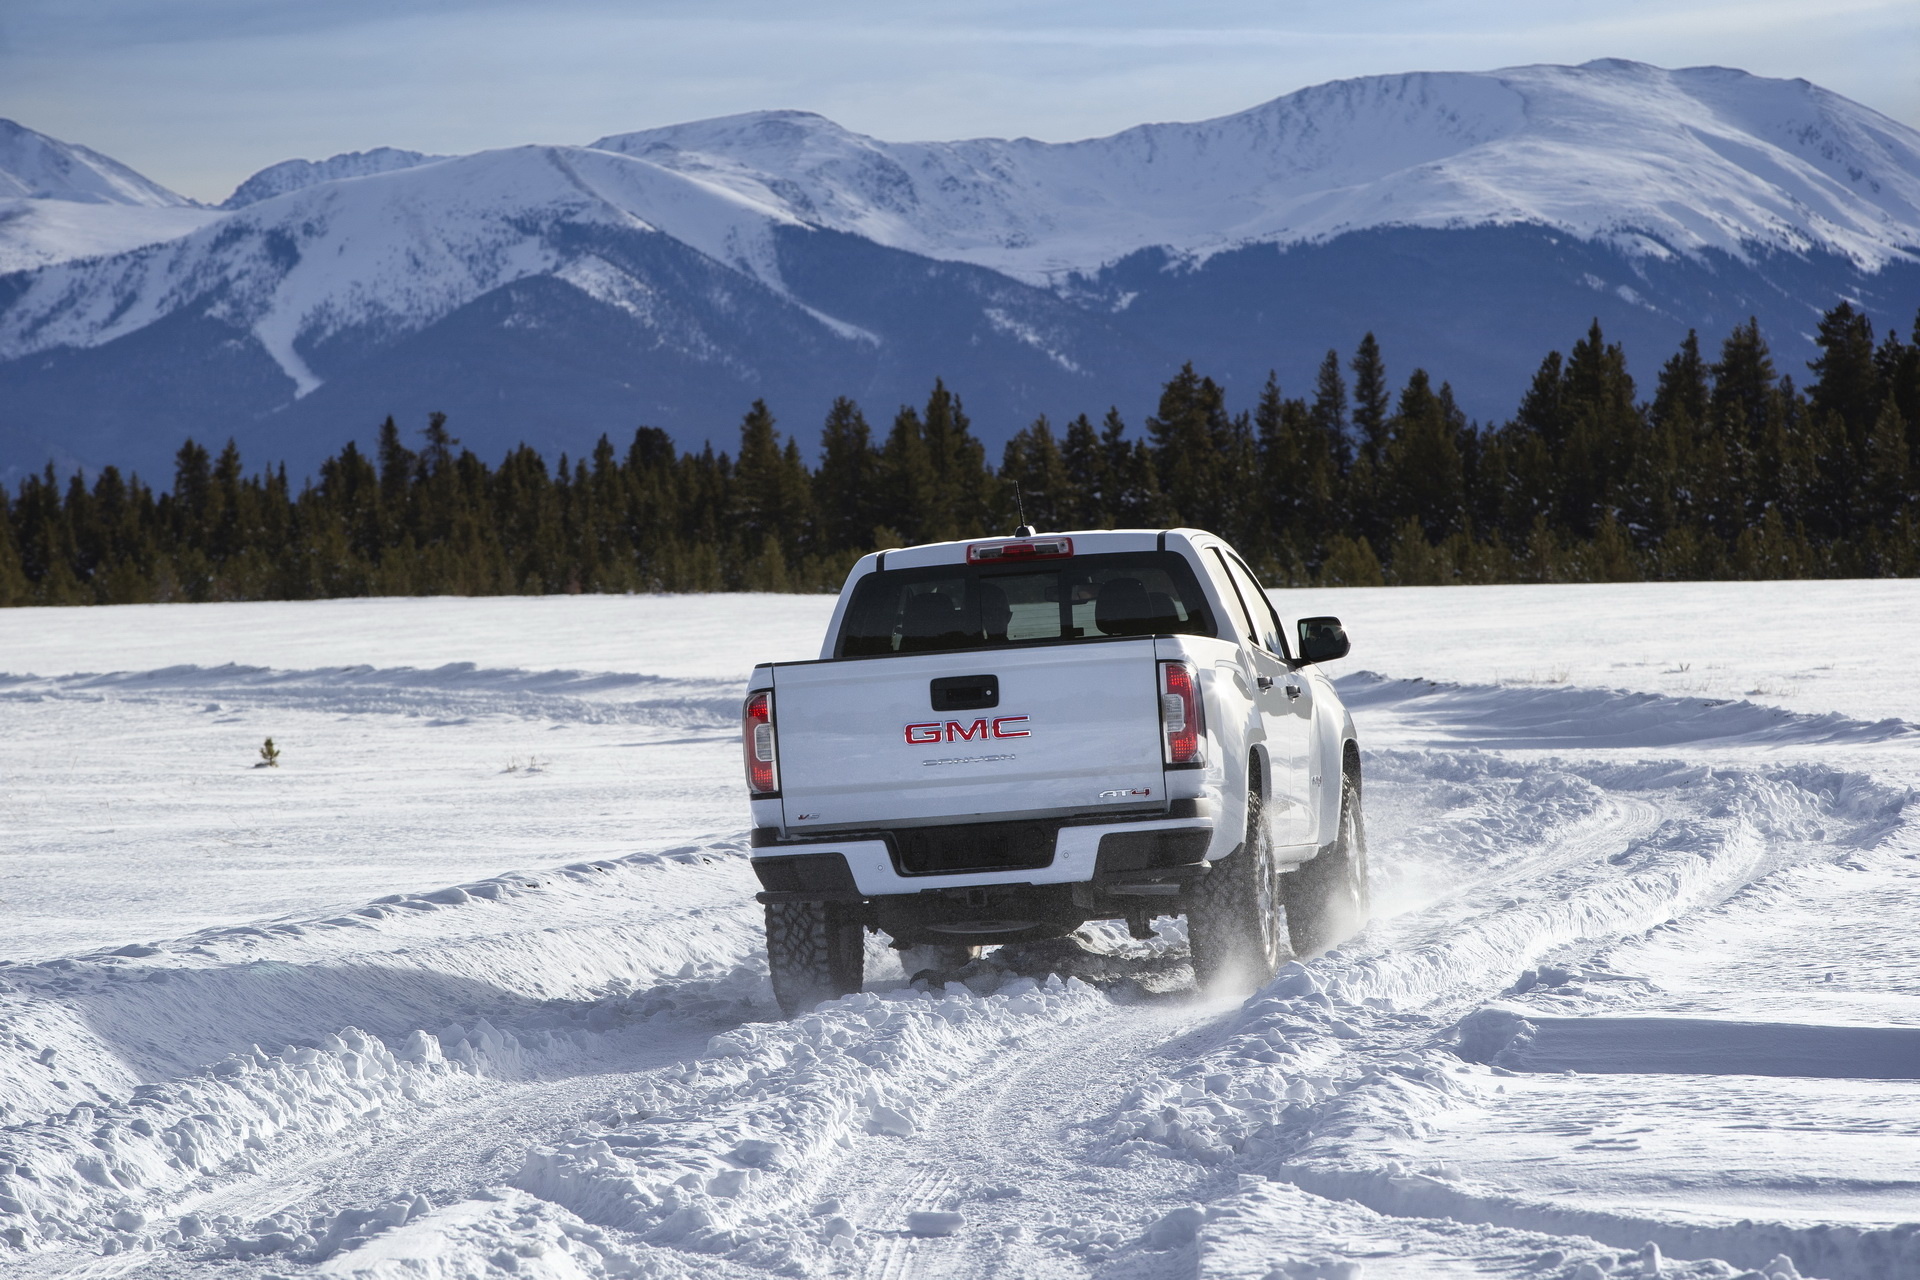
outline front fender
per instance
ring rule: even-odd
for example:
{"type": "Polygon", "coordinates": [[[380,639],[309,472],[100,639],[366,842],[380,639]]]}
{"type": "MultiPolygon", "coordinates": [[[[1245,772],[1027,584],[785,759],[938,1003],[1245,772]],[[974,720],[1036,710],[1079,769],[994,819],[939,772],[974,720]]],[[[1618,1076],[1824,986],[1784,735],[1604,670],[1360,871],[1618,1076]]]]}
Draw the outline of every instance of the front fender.
{"type": "Polygon", "coordinates": [[[1311,790],[1314,824],[1313,841],[1323,846],[1334,839],[1338,830],[1345,754],[1348,743],[1357,743],[1357,737],[1351,716],[1344,706],[1340,706],[1338,719],[1331,715],[1315,717],[1311,790]]]}
{"type": "Polygon", "coordinates": [[[1265,731],[1241,662],[1223,659],[1202,670],[1202,687],[1208,703],[1210,755],[1206,772],[1209,792],[1218,797],[1219,813],[1209,857],[1216,860],[1230,855],[1245,839],[1249,761],[1260,773],[1264,794],[1274,795],[1265,731]]]}

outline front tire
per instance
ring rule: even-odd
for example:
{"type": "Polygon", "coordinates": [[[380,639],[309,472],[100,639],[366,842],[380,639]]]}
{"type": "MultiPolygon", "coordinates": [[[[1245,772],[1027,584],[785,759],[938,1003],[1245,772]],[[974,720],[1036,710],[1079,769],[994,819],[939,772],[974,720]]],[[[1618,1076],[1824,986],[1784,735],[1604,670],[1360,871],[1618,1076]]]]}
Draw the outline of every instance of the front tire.
{"type": "Polygon", "coordinates": [[[1359,781],[1351,772],[1343,772],[1340,820],[1336,840],[1315,857],[1284,877],[1286,911],[1293,951],[1300,956],[1317,955],[1358,934],[1371,914],[1368,870],[1359,781]]]}
{"type": "Polygon", "coordinates": [[[864,977],[864,929],[843,903],[768,903],[765,913],[767,949],[772,986],[783,1015],[790,1019],[822,1002],[859,991],[864,977]]]}
{"type": "Polygon", "coordinates": [[[1186,910],[1190,949],[1197,987],[1206,992],[1244,993],[1267,983],[1289,956],[1285,908],[1262,809],[1262,796],[1253,778],[1249,779],[1246,835],[1240,847],[1219,862],[1192,888],[1186,910]]]}

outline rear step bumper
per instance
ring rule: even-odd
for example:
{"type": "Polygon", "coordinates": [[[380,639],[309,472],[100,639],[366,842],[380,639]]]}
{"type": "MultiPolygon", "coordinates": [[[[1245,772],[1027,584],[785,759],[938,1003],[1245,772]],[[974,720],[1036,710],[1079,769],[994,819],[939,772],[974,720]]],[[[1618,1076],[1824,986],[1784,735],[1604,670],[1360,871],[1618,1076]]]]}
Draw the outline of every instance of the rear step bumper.
{"type": "MultiPolygon", "coordinates": [[[[1051,855],[1035,857],[1023,850],[1018,865],[978,867],[944,873],[911,873],[912,855],[903,853],[904,845],[952,847],[976,836],[983,841],[1005,838],[1005,824],[957,824],[936,828],[858,832],[837,840],[780,841],[774,828],[754,831],[752,861],[763,887],[760,902],[849,901],[943,889],[997,885],[1091,883],[1116,893],[1162,894],[1176,891],[1181,882],[1208,869],[1208,858],[1217,834],[1211,808],[1205,801],[1183,801],[1174,813],[1124,822],[1053,824],[1051,855]]],[[[1229,847],[1239,841],[1238,831],[1228,834],[1229,847]]]]}

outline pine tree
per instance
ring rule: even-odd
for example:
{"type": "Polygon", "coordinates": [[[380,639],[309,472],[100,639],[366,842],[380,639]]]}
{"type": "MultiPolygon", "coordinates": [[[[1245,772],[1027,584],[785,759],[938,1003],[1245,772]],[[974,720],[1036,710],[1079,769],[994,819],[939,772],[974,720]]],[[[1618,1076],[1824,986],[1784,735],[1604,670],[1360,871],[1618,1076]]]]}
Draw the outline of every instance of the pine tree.
{"type": "Polygon", "coordinates": [[[1602,522],[1638,505],[1634,479],[1645,447],[1646,428],[1621,346],[1607,343],[1596,318],[1585,337],[1575,344],[1565,365],[1558,406],[1565,434],[1560,445],[1560,521],[1577,538],[1595,538],[1602,522]]]}
{"type": "Polygon", "coordinates": [[[198,549],[206,546],[208,517],[214,509],[211,460],[206,450],[189,437],[176,454],[174,483],[172,493],[173,537],[181,544],[198,549]]]}
{"type": "Polygon", "coordinates": [[[1109,486],[1102,494],[1108,524],[1120,527],[1137,527],[1143,523],[1143,514],[1149,502],[1162,498],[1156,474],[1149,487],[1138,455],[1145,447],[1144,442],[1128,440],[1128,427],[1116,406],[1110,406],[1101,424],[1100,445],[1109,486]]]}
{"type": "Polygon", "coordinates": [[[1750,318],[1746,325],[1737,327],[1723,342],[1721,357],[1712,367],[1713,384],[1709,407],[1717,429],[1731,433],[1730,442],[1750,450],[1760,438],[1765,424],[1769,398],[1774,385],[1775,371],[1767,345],[1757,326],[1757,319],[1750,318]]]}
{"type": "Polygon", "coordinates": [[[745,548],[757,553],[769,536],[779,543],[790,543],[794,533],[792,516],[786,509],[780,441],[773,416],[764,401],[756,399],[741,423],[734,487],[735,507],[731,514],[731,524],[745,548]]]}
{"type": "Polygon", "coordinates": [[[31,602],[32,585],[28,580],[14,535],[12,506],[4,487],[0,485],[0,608],[23,605],[31,602]]]}
{"type": "Polygon", "coordinates": [[[822,545],[830,552],[864,552],[871,547],[874,531],[891,514],[881,506],[881,458],[872,443],[870,427],[855,402],[840,396],[831,406],[822,429],[820,464],[814,479],[822,545]]]}
{"type": "Polygon", "coordinates": [[[944,512],[937,509],[941,495],[922,422],[918,412],[908,405],[900,407],[881,453],[880,468],[884,510],[891,513],[891,527],[910,543],[932,541],[948,536],[944,512]]]}
{"type": "Polygon", "coordinates": [[[1780,512],[1785,519],[1800,525],[1814,513],[1819,484],[1818,434],[1807,400],[1797,392],[1790,378],[1783,377],[1775,388],[1769,406],[1765,435],[1758,452],[1767,464],[1758,469],[1754,482],[1749,485],[1747,500],[1750,521],[1769,508],[1780,512]]]}
{"type": "Polygon", "coordinates": [[[1651,412],[1656,423],[1663,424],[1683,418],[1690,426],[1697,427],[1706,422],[1711,394],[1707,367],[1700,353],[1697,333],[1690,329],[1678,352],[1664,364],[1660,373],[1651,412]]]}
{"type": "Polygon", "coordinates": [[[1329,348],[1317,372],[1311,411],[1311,426],[1326,442],[1323,447],[1330,449],[1339,471],[1343,473],[1351,466],[1352,448],[1348,433],[1348,397],[1337,351],[1329,348]]]}
{"type": "Polygon", "coordinates": [[[1043,415],[1010,439],[1004,450],[1000,475],[1017,498],[1013,509],[1026,517],[1022,522],[1042,531],[1071,528],[1071,484],[1065,461],[1047,418],[1043,415]]]}
{"type": "Polygon", "coordinates": [[[1466,502],[1464,470],[1453,427],[1424,369],[1415,369],[1401,395],[1397,411],[1389,424],[1389,440],[1383,457],[1380,486],[1384,518],[1394,523],[1397,539],[1404,535],[1404,521],[1413,520],[1425,535],[1425,542],[1437,544],[1463,528],[1466,502]]]}
{"type": "MultiPolygon", "coordinates": [[[[1890,330],[1875,353],[1875,367],[1883,396],[1892,400],[1907,430],[1910,469],[1920,471],[1920,345],[1905,343],[1897,332],[1890,330]]],[[[1916,338],[1920,338],[1920,320],[1916,320],[1916,338]]]]}
{"type": "Polygon", "coordinates": [[[388,418],[371,459],[350,442],[294,494],[284,465],[247,475],[233,441],[215,457],[191,439],[176,454],[172,490],[159,494],[108,465],[94,478],[31,473],[0,499],[0,603],[71,603],[423,592],[690,590],[832,590],[861,550],[1012,527],[1018,491],[1031,522],[1058,527],[1163,527],[1179,518],[1214,529],[1284,582],[1379,583],[1381,545],[1396,583],[1920,573],[1920,321],[1912,344],[1891,332],[1876,345],[1865,318],[1845,304],[1823,316],[1810,395],[1776,374],[1756,323],[1741,325],[1709,368],[1692,333],[1663,367],[1650,405],[1638,404],[1622,351],[1593,324],[1567,357],[1549,353],[1509,422],[1485,433],[1466,420],[1449,387],[1416,370],[1389,416],[1377,343],[1362,342],[1351,414],[1337,352],[1321,362],[1311,402],[1286,398],[1271,375],[1251,413],[1230,414],[1221,386],[1188,365],[1163,388],[1146,440],[1132,438],[1116,406],[1099,427],[1081,414],[1058,440],[1045,418],[1017,433],[992,471],[956,395],[938,381],[923,410],[903,407],[881,449],[852,401],[836,401],[823,428],[820,467],[812,472],[763,402],[745,414],[739,453],[678,453],[664,431],[640,427],[622,458],[603,436],[586,456],[549,463],[524,446],[489,468],[431,415],[416,455],[388,418]]]}
{"type": "Polygon", "coordinates": [[[1625,531],[1608,510],[1599,523],[1588,551],[1588,571],[1583,578],[1588,581],[1609,582],[1637,581],[1642,577],[1634,548],[1625,531]]]}
{"type": "Polygon", "coordinates": [[[815,522],[815,513],[812,475],[807,468],[796,438],[789,436],[782,451],[778,480],[779,508],[782,514],[781,537],[795,561],[814,549],[808,535],[815,522]]]}
{"type": "MultiPolygon", "coordinates": [[[[1260,453],[1260,490],[1267,499],[1264,545],[1270,573],[1302,580],[1320,562],[1322,541],[1339,524],[1334,491],[1338,485],[1339,415],[1329,412],[1332,399],[1325,384],[1317,397],[1321,412],[1316,413],[1300,401],[1286,399],[1271,371],[1253,415],[1260,453]]],[[[1332,369],[1338,379],[1337,359],[1332,369]]]]}
{"type": "Polygon", "coordinates": [[[97,577],[104,567],[105,555],[105,533],[97,513],[95,500],[88,490],[83,476],[77,472],[69,480],[61,514],[66,536],[71,547],[71,566],[75,579],[91,597],[91,602],[100,602],[97,577]]]}
{"type": "Polygon", "coordinates": [[[1223,482],[1235,466],[1239,449],[1234,424],[1227,414],[1223,390],[1213,380],[1197,374],[1190,363],[1164,385],[1156,413],[1146,421],[1153,461],[1165,498],[1179,521],[1193,526],[1218,530],[1227,536],[1231,497],[1223,482]]]}
{"type": "Polygon", "coordinates": [[[1293,546],[1308,503],[1304,489],[1307,478],[1307,443],[1294,419],[1286,413],[1286,402],[1274,371],[1270,371],[1254,410],[1253,421],[1259,456],[1260,490],[1266,500],[1265,542],[1276,552],[1293,546]]]}
{"type": "Polygon", "coordinates": [[[422,430],[426,445],[416,461],[419,476],[435,476],[447,471],[453,464],[452,447],[461,442],[447,430],[448,415],[439,411],[429,413],[428,425],[422,430]]]}
{"type": "Polygon", "coordinates": [[[1889,527],[1904,509],[1913,502],[1905,424],[1892,397],[1886,397],[1863,445],[1863,496],[1868,518],[1878,527],[1889,527]]]}
{"type": "Polygon", "coordinates": [[[1243,411],[1228,418],[1219,446],[1220,466],[1216,483],[1220,486],[1214,528],[1242,551],[1243,555],[1256,563],[1270,562],[1274,548],[1266,506],[1266,496],[1260,484],[1260,459],[1250,414],[1243,411]]]}
{"type": "Polygon", "coordinates": [[[1068,424],[1062,453],[1068,484],[1068,511],[1062,516],[1065,527],[1085,529],[1112,528],[1115,520],[1114,498],[1116,481],[1107,450],[1087,415],[1081,414],[1068,424]]]}
{"type": "Polygon", "coordinates": [[[1876,365],[1872,325],[1868,317],[1844,301],[1821,316],[1814,341],[1822,353],[1807,366],[1816,376],[1807,396],[1815,414],[1834,414],[1840,418],[1855,453],[1864,455],[1868,433],[1876,427],[1882,393],[1880,372],[1876,365]]]}
{"type": "Polygon", "coordinates": [[[1648,451],[1652,471],[1643,482],[1654,537],[1663,542],[1684,527],[1702,526],[1716,503],[1722,473],[1707,466],[1710,456],[1722,450],[1718,443],[1708,444],[1710,390],[1707,367],[1700,353],[1697,333],[1690,330],[1679,351],[1662,366],[1649,413],[1652,435],[1648,451]]]}
{"type": "Polygon", "coordinates": [[[1386,372],[1380,349],[1373,333],[1369,331],[1363,336],[1350,367],[1354,373],[1352,423],[1359,436],[1359,455],[1375,468],[1379,466],[1387,441],[1390,400],[1386,372]]]}
{"type": "Polygon", "coordinates": [[[1385,586],[1385,578],[1377,556],[1366,538],[1352,539],[1342,535],[1335,535],[1330,542],[1327,558],[1320,571],[1319,581],[1322,586],[1385,586]]]}
{"type": "Polygon", "coordinates": [[[987,466],[984,446],[971,434],[970,424],[960,400],[937,379],[923,415],[926,450],[932,471],[931,541],[983,535],[998,519],[997,486],[987,466]]]}
{"type": "Polygon", "coordinates": [[[1117,409],[1111,407],[1102,422],[1100,442],[1112,480],[1111,502],[1111,522],[1114,527],[1137,528],[1165,527],[1174,524],[1177,518],[1159,478],[1150,446],[1143,440],[1129,440],[1127,425],[1117,409]]]}
{"type": "Polygon", "coordinates": [[[213,465],[207,506],[202,519],[204,547],[216,568],[242,553],[253,530],[245,527],[244,475],[239,451],[235,442],[229,439],[213,465]]]}
{"type": "Polygon", "coordinates": [[[383,545],[395,545],[410,528],[410,501],[416,456],[401,443],[397,425],[390,415],[380,427],[377,448],[383,545]]]}

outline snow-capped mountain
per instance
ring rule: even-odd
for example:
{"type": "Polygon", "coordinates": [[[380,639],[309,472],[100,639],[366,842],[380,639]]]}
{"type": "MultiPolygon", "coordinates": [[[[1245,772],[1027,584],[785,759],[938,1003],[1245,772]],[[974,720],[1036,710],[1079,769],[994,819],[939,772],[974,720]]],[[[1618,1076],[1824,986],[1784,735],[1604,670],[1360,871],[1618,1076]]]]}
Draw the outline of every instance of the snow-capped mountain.
{"type": "Polygon", "coordinates": [[[0,466],[37,466],[45,457],[161,470],[181,435],[238,436],[254,458],[309,463],[385,418],[446,409],[469,444],[494,453],[523,439],[557,451],[648,421],[691,443],[726,440],[746,403],[760,395],[803,432],[835,394],[853,395],[881,418],[943,376],[966,397],[984,436],[1001,440],[1038,413],[1145,412],[1156,384],[1189,358],[1246,398],[1271,369],[1300,391],[1323,353],[1376,331],[1396,377],[1424,365],[1480,417],[1506,414],[1548,345],[1567,345],[1597,316],[1646,378],[1691,326],[1709,340],[1758,315],[1787,370],[1806,357],[1812,318],[1843,295],[1904,328],[1920,301],[1920,133],[1812,85],[1713,68],[1674,71],[1614,61],[1485,73],[1387,76],[1322,85],[1216,121],[1143,126],[1090,142],[882,143],[803,112],[766,112],[606,137],[587,147],[533,146],[448,158],[385,150],[276,165],[247,180],[219,213],[168,206],[213,223],[166,242],[0,278],[0,466]]]}
{"type": "Polygon", "coordinates": [[[126,166],[84,146],[65,142],[0,118],[0,275],[82,257],[111,254],[184,235],[211,220],[214,215],[126,166]]]}
{"type": "Polygon", "coordinates": [[[269,198],[324,182],[389,172],[441,160],[449,157],[387,147],[381,147],[362,152],[343,153],[318,162],[296,159],[281,162],[258,171],[240,184],[219,207],[229,210],[241,208],[269,198]]]}
{"type": "Polygon", "coordinates": [[[154,207],[185,207],[193,203],[121,164],[86,147],[64,142],[0,118],[0,198],[29,198],[154,207]]]}
{"type": "Polygon", "coordinates": [[[1303,90],[1235,115],[1198,123],[1145,125],[1105,138],[1063,144],[990,139],[948,143],[888,143],[853,133],[808,112],[765,112],[607,137],[592,144],[706,178],[801,218],[929,256],[970,261],[1037,282],[1097,270],[1141,249],[1160,247],[1195,258],[1247,244],[1317,242],[1367,228],[1535,224],[1656,253],[1752,248],[1836,252],[1873,266],[1920,248],[1920,133],[1805,81],[1768,80],[1720,67],[1670,71],[1611,59],[1578,67],[1538,66],[1486,73],[1429,73],[1339,81],[1303,90]]]}
{"type": "Polygon", "coordinates": [[[551,444],[555,426],[578,420],[626,433],[643,420],[724,435],[752,395],[823,403],[839,392],[871,393],[876,369],[893,377],[878,404],[922,394],[933,369],[1020,382],[1067,368],[1086,379],[1117,357],[1142,354],[1103,321],[1050,294],[981,268],[929,261],[819,228],[718,185],[632,157],[585,148],[524,146],[311,186],[241,208],[187,237],[114,258],[80,261],[14,277],[0,288],[0,434],[34,430],[22,449],[0,435],[0,456],[70,449],[80,459],[115,456],[97,446],[84,455],[44,425],[77,422],[152,475],[184,432],[235,434],[252,453],[310,461],[387,416],[447,408],[467,442],[494,453],[527,438],[551,444]],[[1083,367],[1060,347],[1085,351],[1083,367]]]}
{"type": "Polygon", "coordinates": [[[323,347],[350,329],[390,335],[420,328],[492,290],[526,277],[551,275],[623,309],[643,309],[646,300],[593,264],[592,255],[569,251],[545,231],[564,227],[576,237],[604,229],[667,235],[727,267],[777,280],[765,236],[770,223],[793,221],[715,186],[630,158],[577,148],[523,147],[344,181],[324,181],[248,206],[212,227],[129,258],[80,263],[35,275],[0,317],[0,361],[51,348],[93,348],[148,327],[186,305],[251,334],[304,396],[320,384],[298,348],[323,347]]]}

